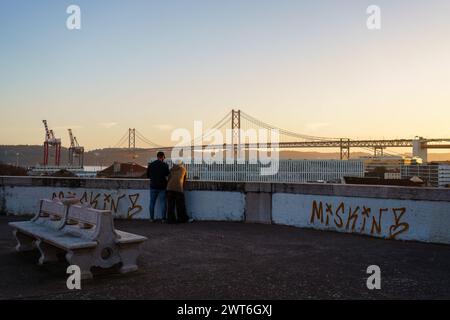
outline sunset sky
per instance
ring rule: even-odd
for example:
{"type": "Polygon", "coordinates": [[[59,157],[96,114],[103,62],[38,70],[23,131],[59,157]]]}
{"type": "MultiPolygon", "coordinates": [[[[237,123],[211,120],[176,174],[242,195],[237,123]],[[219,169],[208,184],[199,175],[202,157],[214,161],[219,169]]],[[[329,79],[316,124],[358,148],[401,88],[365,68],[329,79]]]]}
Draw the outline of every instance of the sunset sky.
{"type": "Polygon", "coordinates": [[[192,128],[194,120],[203,120],[206,125],[214,123],[233,108],[241,109],[259,119],[296,132],[317,136],[363,138],[411,138],[417,135],[440,138],[450,136],[450,1],[446,0],[370,0],[314,1],[288,0],[178,0],[107,1],[94,0],[48,1],[0,0],[0,144],[41,144],[45,135],[41,120],[46,119],[68,146],[67,128],[71,127],[81,144],[90,149],[114,145],[129,127],[134,127],[150,139],[161,144],[169,144],[171,131],[175,128],[192,128]],[[376,3],[381,9],[381,30],[368,30],[366,26],[366,7],[376,3]],[[81,30],[66,29],[67,8],[72,3],[81,7],[81,30]]]}

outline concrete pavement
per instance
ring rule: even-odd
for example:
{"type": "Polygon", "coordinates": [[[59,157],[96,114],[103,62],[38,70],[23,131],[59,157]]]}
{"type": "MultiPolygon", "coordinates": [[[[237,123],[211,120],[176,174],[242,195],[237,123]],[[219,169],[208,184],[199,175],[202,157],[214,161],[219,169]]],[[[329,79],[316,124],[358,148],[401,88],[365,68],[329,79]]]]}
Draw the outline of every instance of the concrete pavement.
{"type": "Polygon", "coordinates": [[[223,222],[198,222],[180,225],[154,224],[137,220],[116,220],[116,228],[147,236],[150,240],[143,246],[143,253],[139,261],[140,270],[130,275],[117,274],[110,270],[97,270],[93,280],[82,282],[82,290],[71,291],[66,288],[66,264],[62,262],[41,267],[37,265],[38,253],[17,253],[13,250],[15,243],[8,221],[24,220],[26,218],[0,217],[0,299],[72,299],[296,299],[450,299],[450,246],[385,240],[355,235],[302,229],[284,226],[223,222]],[[381,266],[381,290],[368,290],[366,286],[366,268],[373,264],[381,266]]]}

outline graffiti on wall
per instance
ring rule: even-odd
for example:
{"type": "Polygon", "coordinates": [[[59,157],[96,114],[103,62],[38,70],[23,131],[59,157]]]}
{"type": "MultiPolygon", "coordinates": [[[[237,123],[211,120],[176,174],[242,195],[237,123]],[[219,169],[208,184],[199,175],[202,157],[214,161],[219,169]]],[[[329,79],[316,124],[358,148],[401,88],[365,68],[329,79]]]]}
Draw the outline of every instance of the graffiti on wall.
{"type": "Polygon", "coordinates": [[[336,206],[330,203],[313,200],[310,220],[310,224],[319,223],[326,226],[334,226],[339,230],[363,233],[368,233],[371,235],[387,235],[387,238],[394,239],[399,235],[409,230],[409,226],[404,217],[407,210],[405,207],[399,207],[373,208],[369,206],[355,206],[347,205],[342,201],[336,206]],[[394,222],[386,227],[383,221],[389,218],[394,222]]]}
{"type": "MultiPolygon", "coordinates": [[[[98,209],[105,210],[109,210],[116,215],[119,212],[119,208],[125,208],[127,218],[131,219],[135,215],[141,212],[143,208],[141,204],[139,204],[140,194],[136,193],[127,195],[125,194],[105,193],[103,192],[85,191],[81,194],[80,201],[83,204],[87,204],[93,208],[98,209]]],[[[62,191],[57,192],[53,192],[52,199],[59,198],[57,199],[73,198],[77,198],[77,193],[69,191],[65,193],[62,191]]]]}

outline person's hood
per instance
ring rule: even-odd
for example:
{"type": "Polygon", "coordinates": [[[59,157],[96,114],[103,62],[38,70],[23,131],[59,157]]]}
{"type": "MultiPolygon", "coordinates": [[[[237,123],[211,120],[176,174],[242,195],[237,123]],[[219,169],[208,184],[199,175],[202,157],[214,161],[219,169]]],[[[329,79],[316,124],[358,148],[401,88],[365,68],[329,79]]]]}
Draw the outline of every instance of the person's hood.
{"type": "Polygon", "coordinates": [[[182,169],[184,167],[182,165],[174,164],[172,168],[173,171],[177,171],[182,169]]]}

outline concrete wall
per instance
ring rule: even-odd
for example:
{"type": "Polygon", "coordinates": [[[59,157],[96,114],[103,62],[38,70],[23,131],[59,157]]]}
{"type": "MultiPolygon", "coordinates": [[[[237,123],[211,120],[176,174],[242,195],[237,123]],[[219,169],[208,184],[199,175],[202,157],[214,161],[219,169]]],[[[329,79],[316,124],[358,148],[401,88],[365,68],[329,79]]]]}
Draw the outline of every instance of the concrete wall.
{"type": "MultiPolygon", "coordinates": [[[[28,215],[34,213],[38,210],[39,199],[46,198],[65,198],[74,196],[80,198],[95,208],[111,210],[116,218],[149,219],[149,202],[150,198],[148,181],[144,180],[98,179],[56,178],[47,178],[15,177],[13,178],[0,178],[0,210],[3,214],[22,215],[28,215]]],[[[195,190],[186,191],[186,201],[188,214],[197,220],[243,221],[245,210],[245,195],[238,191],[195,190]]],[[[155,215],[157,219],[160,214],[159,203],[157,203],[155,215]]]]}
{"type": "MultiPolygon", "coordinates": [[[[410,188],[390,186],[366,186],[356,185],[246,183],[189,181],[186,187],[186,201],[189,215],[198,220],[241,221],[263,223],[273,223],[308,228],[360,234],[390,239],[407,240],[442,243],[450,244],[450,189],[410,188]]],[[[34,213],[37,209],[39,198],[63,198],[74,195],[100,209],[110,209],[117,218],[147,219],[149,215],[148,211],[149,195],[148,180],[97,179],[25,177],[0,177],[0,213],[17,215],[34,213]]]]}
{"type": "Polygon", "coordinates": [[[350,197],[342,197],[284,194],[273,195],[273,219],[274,223],[334,231],[359,233],[376,237],[437,242],[445,242],[450,240],[450,208],[449,203],[442,202],[377,199],[350,197]]]}

